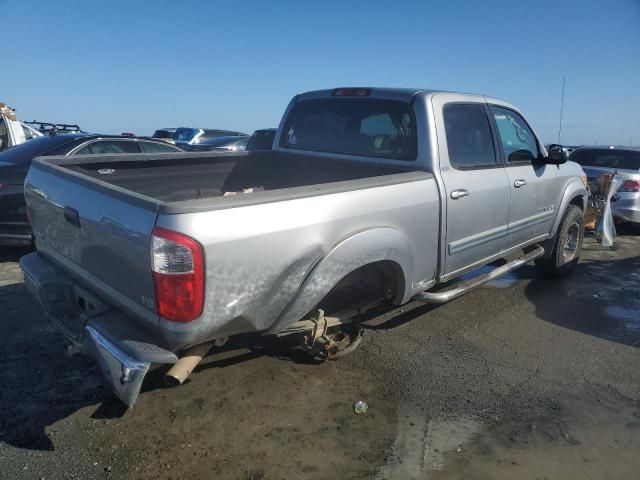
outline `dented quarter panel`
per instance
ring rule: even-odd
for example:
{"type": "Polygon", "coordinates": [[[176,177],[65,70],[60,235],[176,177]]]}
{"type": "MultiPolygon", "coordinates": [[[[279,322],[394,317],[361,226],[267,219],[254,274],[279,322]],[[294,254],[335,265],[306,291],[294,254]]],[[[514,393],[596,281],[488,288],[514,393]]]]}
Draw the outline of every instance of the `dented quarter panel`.
{"type": "Polygon", "coordinates": [[[171,347],[181,347],[211,338],[247,332],[279,330],[298,320],[318,303],[340,278],[362,265],[380,260],[390,260],[400,264],[406,279],[403,300],[407,300],[413,290],[428,284],[436,276],[437,252],[439,216],[439,196],[433,177],[426,172],[422,180],[385,186],[207,212],[174,215],[160,214],[156,225],[185,233],[202,243],[205,252],[206,290],[203,313],[198,320],[185,324],[161,320],[160,324],[165,343],[171,347]]]}

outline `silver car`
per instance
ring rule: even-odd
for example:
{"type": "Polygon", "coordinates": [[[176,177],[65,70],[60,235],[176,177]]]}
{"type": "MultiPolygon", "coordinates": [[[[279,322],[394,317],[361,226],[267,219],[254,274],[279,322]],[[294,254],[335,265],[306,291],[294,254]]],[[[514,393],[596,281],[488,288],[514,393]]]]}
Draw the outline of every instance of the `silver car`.
{"type": "Polygon", "coordinates": [[[613,214],[616,219],[633,224],[640,227],[640,147],[608,146],[591,146],[589,147],[580,147],[572,152],[570,160],[580,164],[587,175],[589,183],[593,183],[597,177],[603,173],[612,173],[616,172],[624,177],[624,182],[614,206],[613,214]]]}

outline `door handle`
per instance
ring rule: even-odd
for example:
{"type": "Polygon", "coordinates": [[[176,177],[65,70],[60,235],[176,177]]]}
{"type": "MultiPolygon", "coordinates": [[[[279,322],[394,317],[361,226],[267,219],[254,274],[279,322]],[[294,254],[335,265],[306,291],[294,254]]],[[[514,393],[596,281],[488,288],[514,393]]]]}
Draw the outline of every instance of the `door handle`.
{"type": "Polygon", "coordinates": [[[76,210],[72,208],[67,206],[68,207],[64,207],[63,212],[64,219],[69,223],[77,228],[80,228],[79,212],[76,210]]]}
{"type": "Polygon", "coordinates": [[[519,188],[526,185],[527,184],[526,180],[522,179],[518,179],[514,181],[514,186],[515,188],[519,188]]]}
{"type": "Polygon", "coordinates": [[[469,195],[469,191],[464,189],[459,189],[451,192],[451,198],[455,200],[460,198],[465,197],[469,195]]]}

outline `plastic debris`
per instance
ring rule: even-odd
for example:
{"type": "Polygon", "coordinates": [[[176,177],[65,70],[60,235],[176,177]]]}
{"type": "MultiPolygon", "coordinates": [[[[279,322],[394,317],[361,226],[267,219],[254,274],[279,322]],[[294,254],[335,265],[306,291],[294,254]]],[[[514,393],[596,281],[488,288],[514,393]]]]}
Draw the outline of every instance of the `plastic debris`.
{"type": "Polygon", "coordinates": [[[358,401],[354,403],[354,412],[357,414],[366,414],[368,410],[368,405],[365,401],[361,400],[358,401]]]}

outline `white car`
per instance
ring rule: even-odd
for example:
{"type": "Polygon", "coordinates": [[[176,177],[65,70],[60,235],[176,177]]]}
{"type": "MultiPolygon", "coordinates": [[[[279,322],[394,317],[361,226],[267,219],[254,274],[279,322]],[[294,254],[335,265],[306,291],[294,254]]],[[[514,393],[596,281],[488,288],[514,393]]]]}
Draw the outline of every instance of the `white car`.
{"type": "Polygon", "coordinates": [[[4,150],[10,147],[24,143],[33,138],[42,136],[43,134],[37,130],[17,120],[15,110],[3,103],[0,103],[0,151],[4,150]]]}

